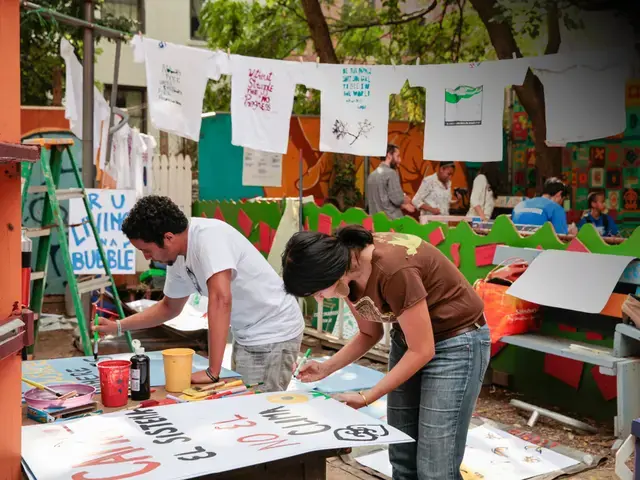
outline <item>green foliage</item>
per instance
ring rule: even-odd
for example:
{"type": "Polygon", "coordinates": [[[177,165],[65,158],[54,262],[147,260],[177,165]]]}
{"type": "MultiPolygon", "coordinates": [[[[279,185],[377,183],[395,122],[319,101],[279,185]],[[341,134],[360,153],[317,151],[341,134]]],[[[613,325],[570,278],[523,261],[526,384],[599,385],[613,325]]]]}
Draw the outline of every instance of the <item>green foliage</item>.
{"type": "Polygon", "coordinates": [[[347,209],[353,207],[361,205],[362,199],[362,195],[356,186],[356,172],[354,159],[353,155],[334,154],[334,166],[333,170],[334,174],[329,192],[329,196],[337,199],[343,209],[347,209]]]}
{"type": "MultiPolygon", "coordinates": [[[[433,0],[434,5],[419,1],[415,11],[407,13],[404,0],[384,0],[381,8],[373,8],[371,0],[351,0],[338,9],[331,0],[321,0],[338,58],[343,63],[401,64],[414,63],[419,58],[421,63],[427,64],[485,60],[494,56],[487,32],[478,16],[465,0],[433,0]]],[[[205,3],[201,12],[200,32],[210,48],[256,57],[282,59],[304,55],[312,48],[308,26],[298,0],[266,0],[262,2],[247,2],[243,0],[218,0],[205,3]]],[[[424,116],[425,89],[411,89],[406,84],[399,95],[392,96],[390,102],[391,118],[395,120],[422,121],[424,116]]],[[[205,100],[205,110],[229,111],[230,97],[228,78],[210,85],[205,100]]],[[[320,92],[297,86],[294,107],[294,114],[320,114],[320,92]]]]}
{"type": "MultiPolygon", "coordinates": [[[[52,100],[53,79],[60,75],[64,82],[63,67],[64,63],[60,55],[60,39],[64,37],[73,45],[78,55],[82,56],[82,49],[83,29],[63,24],[62,22],[50,19],[44,15],[43,11],[22,9],[21,16],[20,58],[21,62],[21,100],[23,105],[50,105],[52,100]]],[[[84,18],[83,11],[84,2],[80,0],[41,0],[36,2],[43,7],[76,18],[84,18]]],[[[135,31],[137,27],[134,22],[127,18],[104,14],[98,22],[103,26],[122,31],[135,31]]],[[[96,16],[100,15],[104,0],[94,1],[96,9],[96,16]]]]}

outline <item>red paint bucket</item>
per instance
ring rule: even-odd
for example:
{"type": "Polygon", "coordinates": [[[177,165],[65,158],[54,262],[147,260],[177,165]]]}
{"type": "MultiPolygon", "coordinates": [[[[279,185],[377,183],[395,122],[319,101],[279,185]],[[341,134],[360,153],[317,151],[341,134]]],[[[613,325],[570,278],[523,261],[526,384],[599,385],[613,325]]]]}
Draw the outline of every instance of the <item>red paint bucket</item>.
{"type": "Polygon", "coordinates": [[[125,406],[128,402],[129,376],[131,362],[127,360],[106,360],[98,363],[97,366],[100,377],[100,385],[102,402],[104,406],[112,408],[125,406]]]}

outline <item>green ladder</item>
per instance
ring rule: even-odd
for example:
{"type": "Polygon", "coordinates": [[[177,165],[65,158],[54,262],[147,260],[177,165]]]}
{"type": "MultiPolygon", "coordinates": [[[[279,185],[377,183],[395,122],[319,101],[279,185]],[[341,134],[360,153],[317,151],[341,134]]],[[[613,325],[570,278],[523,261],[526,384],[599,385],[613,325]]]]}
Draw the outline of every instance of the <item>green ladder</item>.
{"type": "MultiPolygon", "coordinates": [[[[71,151],[74,141],[70,138],[34,138],[22,142],[29,145],[39,145],[41,149],[41,167],[45,185],[30,187],[30,181],[34,163],[26,165],[27,170],[22,174],[25,180],[22,192],[22,212],[29,193],[45,193],[42,219],[40,227],[26,229],[27,237],[40,237],[37,250],[35,268],[31,275],[32,291],[29,308],[35,313],[34,334],[34,345],[28,348],[28,353],[32,354],[38,337],[39,321],[42,310],[51,245],[51,231],[57,230],[61,253],[70,293],[73,299],[83,350],[86,356],[92,356],[91,342],[87,322],[80,295],[112,286],[113,295],[120,319],[126,318],[101,241],[96,242],[105,272],[105,276],[79,282],[74,274],[68,244],[68,238],[61,211],[59,201],[75,198],[82,198],[90,227],[95,239],[100,239],[82,180],[80,172],[71,151]],[[58,189],[62,170],[64,152],[68,155],[78,188],[73,188],[62,190],[58,189]]],[[[131,333],[125,332],[128,347],[133,351],[131,333]]]]}

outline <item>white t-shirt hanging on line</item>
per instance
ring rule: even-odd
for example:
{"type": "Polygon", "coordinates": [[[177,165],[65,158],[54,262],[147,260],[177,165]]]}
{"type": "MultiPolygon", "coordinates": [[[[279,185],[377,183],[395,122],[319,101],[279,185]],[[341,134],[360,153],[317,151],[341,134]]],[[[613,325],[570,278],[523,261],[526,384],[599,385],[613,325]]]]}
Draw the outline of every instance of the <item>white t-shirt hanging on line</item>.
{"type": "Polygon", "coordinates": [[[591,52],[580,54],[560,54],[537,57],[531,59],[532,68],[544,86],[545,98],[547,136],[546,143],[551,146],[564,146],[568,143],[588,141],[605,138],[622,133],[626,128],[626,118],[625,95],[626,84],[631,72],[631,67],[624,56],[613,52],[609,54],[591,52]]]}
{"type": "Polygon", "coordinates": [[[389,96],[400,92],[407,78],[407,70],[401,67],[361,65],[349,65],[307,64],[301,70],[304,74],[304,85],[321,91],[320,150],[326,152],[332,152],[365,156],[385,156],[388,138],[389,96]]]}
{"type": "Polygon", "coordinates": [[[230,55],[223,52],[216,52],[216,61],[219,74],[230,74],[232,89],[231,107],[232,121],[232,144],[261,151],[285,154],[288,148],[290,119],[292,112],[299,65],[294,62],[230,55]]]}
{"type": "Polygon", "coordinates": [[[199,142],[203,98],[208,79],[215,78],[216,69],[214,62],[216,52],[164,42],[146,37],[135,36],[132,42],[134,49],[134,60],[138,62],[145,61],[149,107],[152,121],[155,127],[161,130],[177,134],[199,142]]]}
{"type": "Polygon", "coordinates": [[[512,85],[521,85],[524,81],[529,65],[527,59],[517,59],[467,64],[431,65],[414,67],[409,70],[409,80],[412,87],[426,87],[426,109],[424,149],[424,159],[436,161],[445,161],[484,162],[501,161],[503,157],[503,124],[505,88],[512,85]]]}
{"type": "Polygon", "coordinates": [[[241,233],[227,223],[214,219],[192,218],[189,225],[187,255],[178,257],[172,266],[167,267],[167,274],[164,290],[165,295],[171,298],[184,298],[195,292],[207,296],[207,280],[215,274],[227,270],[232,270],[231,290],[232,294],[231,328],[235,340],[240,344],[246,346],[262,345],[287,341],[295,338],[302,334],[304,323],[301,311],[295,298],[285,293],[283,281],[259,252],[241,233]]]}

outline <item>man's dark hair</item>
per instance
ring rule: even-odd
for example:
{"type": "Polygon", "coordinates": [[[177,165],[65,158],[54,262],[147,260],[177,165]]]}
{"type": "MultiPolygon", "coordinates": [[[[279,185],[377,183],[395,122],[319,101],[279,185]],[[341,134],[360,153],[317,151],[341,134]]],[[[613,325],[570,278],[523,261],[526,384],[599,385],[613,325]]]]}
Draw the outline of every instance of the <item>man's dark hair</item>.
{"type": "Polygon", "coordinates": [[[386,156],[393,155],[399,148],[397,145],[389,143],[387,146],[386,155],[386,156]]]}
{"type": "Polygon", "coordinates": [[[568,193],[568,189],[567,188],[562,181],[554,177],[553,177],[546,180],[543,189],[543,194],[548,195],[552,197],[556,195],[558,192],[562,192],[562,197],[567,197],[568,193]]]}
{"type": "Polygon", "coordinates": [[[587,204],[589,209],[593,208],[592,207],[592,204],[596,201],[599,196],[603,196],[603,201],[606,197],[605,196],[605,192],[603,191],[594,191],[590,193],[589,194],[587,198],[587,204]]]}
{"type": "Polygon", "coordinates": [[[149,195],[138,200],[125,219],[122,225],[122,232],[131,240],[141,240],[148,243],[154,243],[160,247],[164,247],[164,234],[169,233],[177,234],[184,232],[188,227],[188,219],[175,203],[169,198],[165,196],[149,195]]]}

